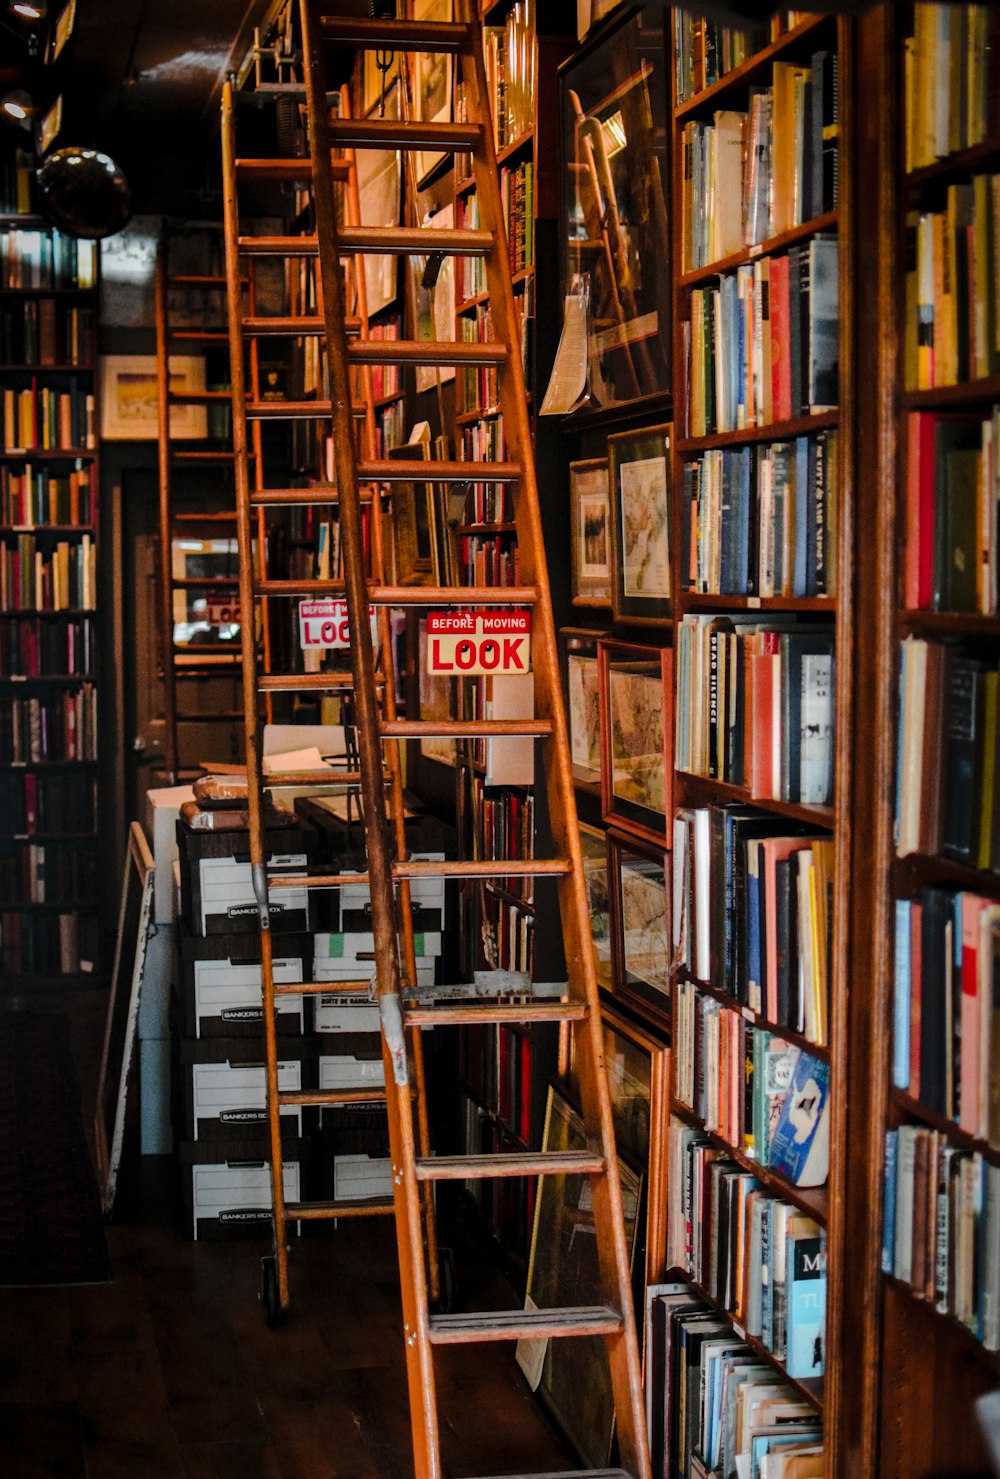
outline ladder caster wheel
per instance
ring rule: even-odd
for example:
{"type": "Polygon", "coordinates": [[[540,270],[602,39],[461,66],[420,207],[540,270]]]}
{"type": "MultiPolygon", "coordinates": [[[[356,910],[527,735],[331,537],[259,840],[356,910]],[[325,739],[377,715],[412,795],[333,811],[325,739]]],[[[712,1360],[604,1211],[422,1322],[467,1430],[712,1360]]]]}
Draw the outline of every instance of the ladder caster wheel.
{"type": "Polygon", "coordinates": [[[455,1279],[453,1254],[451,1248],[439,1248],[439,1294],[435,1305],[436,1313],[445,1314],[452,1312],[455,1306],[455,1279]]]}
{"type": "Polygon", "coordinates": [[[280,1304],[276,1258],[273,1256],[267,1256],[261,1259],[261,1280],[259,1298],[263,1308],[267,1329],[274,1329],[280,1323],[283,1313],[280,1304]]]}

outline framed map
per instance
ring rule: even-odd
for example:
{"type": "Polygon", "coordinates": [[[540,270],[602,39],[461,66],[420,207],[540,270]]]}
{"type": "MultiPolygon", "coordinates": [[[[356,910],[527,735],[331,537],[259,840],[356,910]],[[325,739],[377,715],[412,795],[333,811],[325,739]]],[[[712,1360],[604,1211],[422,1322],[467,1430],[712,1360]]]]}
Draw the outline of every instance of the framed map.
{"type": "Polygon", "coordinates": [[[597,645],[601,635],[598,631],[563,627],[559,633],[562,659],[563,678],[573,776],[577,783],[599,793],[601,772],[601,729],[597,645]]]}
{"type": "Polygon", "coordinates": [[[667,841],[667,819],[672,813],[672,650],[602,639],[598,644],[601,756],[602,813],[605,821],[665,846],[667,841]]]}
{"type": "Polygon", "coordinates": [[[579,606],[609,607],[611,603],[611,525],[608,463],[606,457],[570,463],[572,586],[572,603],[579,606]]]}
{"type": "Polygon", "coordinates": [[[613,989],[616,997],[659,1022],[670,1020],[670,987],[671,974],[668,888],[666,874],[667,855],[658,848],[609,831],[608,837],[613,989]]]}
{"type": "Polygon", "coordinates": [[[670,620],[672,585],[670,527],[670,452],[673,430],[668,424],[610,436],[608,440],[609,471],[611,488],[613,569],[612,608],[615,619],[635,623],[664,625],[670,620]]]}

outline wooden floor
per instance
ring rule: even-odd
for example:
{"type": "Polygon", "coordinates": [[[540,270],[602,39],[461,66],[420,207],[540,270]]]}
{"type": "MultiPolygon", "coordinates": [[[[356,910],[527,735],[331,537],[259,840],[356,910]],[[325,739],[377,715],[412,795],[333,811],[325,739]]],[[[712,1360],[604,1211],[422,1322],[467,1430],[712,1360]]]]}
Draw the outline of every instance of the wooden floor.
{"type": "MultiPolygon", "coordinates": [[[[257,1298],[260,1244],[191,1243],[176,1232],[170,1200],[147,1196],[107,1231],[115,1277],[112,1285],[0,1291],[0,1476],[8,1479],[403,1479],[412,1474],[394,1238],[391,1222],[356,1223],[297,1241],[292,1262],[293,1316],[282,1329],[266,1331],[257,1298]]],[[[538,1473],[576,1467],[521,1377],[510,1344],[441,1350],[437,1360],[443,1466],[447,1476],[538,1473]]],[[[487,1260],[459,1258],[459,1298],[470,1307],[498,1290],[487,1260]]],[[[85,1053],[93,1034],[77,1032],[85,1053]]],[[[90,1081],[90,1064],[83,1062],[80,1078],[90,1081]]]]}

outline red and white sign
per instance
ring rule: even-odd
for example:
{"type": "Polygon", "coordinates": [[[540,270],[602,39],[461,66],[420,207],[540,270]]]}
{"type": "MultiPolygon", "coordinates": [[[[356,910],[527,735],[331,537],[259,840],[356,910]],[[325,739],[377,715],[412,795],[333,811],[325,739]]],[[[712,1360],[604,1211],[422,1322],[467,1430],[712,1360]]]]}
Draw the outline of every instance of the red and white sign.
{"type": "MultiPolygon", "coordinates": [[[[351,636],[347,605],[343,600],[328,599],[316,601],[300,601],[299,609],[300,646],[304,649],[345,649],[351,646],[351,636]]],[[[377,645],[376,608],[372,605],[369,609],[373,647],[377,645]]]]}
{"type": "Polygon", "coordinates": [[[427,635],[428,673],[436,675],[477,676],[524,674],[531,670],[530,649],[531,611],[481,611],[430,613],[427,618],[427,635]]]}
{"type": "Polygon", "coordinates": [[[217,597],[209,597],[206,603],[206,621],[213,626],[220,626],[238,624],[240,620],[240,606],[238,594],[227,598],[217,597]]]}

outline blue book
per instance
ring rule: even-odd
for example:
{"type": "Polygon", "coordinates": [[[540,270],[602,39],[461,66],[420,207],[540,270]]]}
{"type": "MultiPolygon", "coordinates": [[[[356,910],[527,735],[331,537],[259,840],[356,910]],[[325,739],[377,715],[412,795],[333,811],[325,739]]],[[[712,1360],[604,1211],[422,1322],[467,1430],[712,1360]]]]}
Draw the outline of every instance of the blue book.
{"type": "Polygon", "coordinates": [[[772,1274],[773,1263],[771,1247],[771,1234],[773,1223],[774,1202],[765,1199],[761,1206],[759,1283],[760,1281],[760,1319],[762,1344],[770,1351],[773,1347],[774,1317],[773,1279],[772,1274]]]}
{"type": "Polygon", "coordinates": [[[893,1086],[907,1092],[910,1082],[910,1047],[911,983],[911,932],[912,900],[902,899],[896,901],[895,922],[894,1028],[893,1033],[893,1086]]]}
{"type": "Polygon", "coordinates": [[[809,494],[809,441],[807,437],[798,437],[795,442],[794,507],[792,590],[793,596],[805,596],[807,592],[808,510],[809,494]]]}
{"type": "Polygon", "coordinates": [[[747,845],[747,946],[748,1004],[756,1009],[761,997],[762,975],[761,926],[760,911],[761,891],[759,871],[760,844],[751,838],[747,845]]]}
{"type": "Polygon", "coordinates": [[[829,1168],[829,1064],[802,1051],[795,1064],[791,1084],[769,1146],[768,1160],[769,1166],[797,1185],[807,1187],[820,1186],[826,1182],[829,1168]]]}
{"type": "Polygon", "coordinates": [[[788,1239],[786,1280],[787,1286],[786,1369],[789,1375],[798,1378],[819,1377],[824,1369],[826,1286],[826,1255],[822,1231],[814,1223],[811,1229],[792,1234],[788,1239]]]}
{"type": "Polygon", "coordinates": [[[898,1132],[890,1129],[885,1135],[883,1241],[881,1267],[883,1272],[890,1275],[894,1273],[895,1263],[896,1221],[896,1194],[898,1151],[898,1132]]]}
{"type": "Polygon", "coordinates": [[[738,453],[739,461],[739,494],[738,507],[739,515],[737,532],[735,572],[735,588],[737,593],[746,595],[749,591],[750,576],[749,565],[751,509],[753,500],[752,489],[752,450],[748,445],[738,453]]]}

